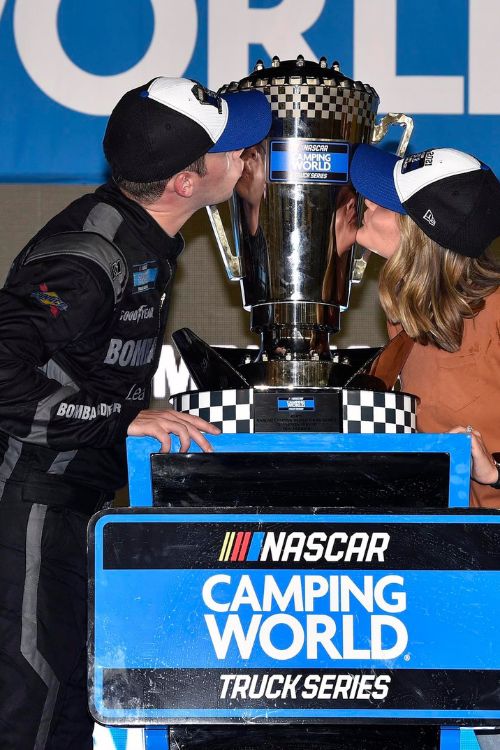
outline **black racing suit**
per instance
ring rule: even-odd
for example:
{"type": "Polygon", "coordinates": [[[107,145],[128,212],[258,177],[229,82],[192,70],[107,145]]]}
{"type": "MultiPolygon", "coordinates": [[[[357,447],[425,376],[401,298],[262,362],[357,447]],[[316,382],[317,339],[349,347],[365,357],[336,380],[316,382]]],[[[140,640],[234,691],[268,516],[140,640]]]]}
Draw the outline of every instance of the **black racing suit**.
{"type": "Polygon", "coordinates": [[[86,608],[86,526],[89,516],[126,483],[125,439],[129,423],[149,404],[151,382],[160,355],[176,261],[184,245],[180,235],[170,238],[140,205],[124,196],[113,184],[107,184],[71,204],[44,227],[14,261],[0,299],[0,747],[4,750],[91,750],[92,724],[86,710],[85,669],[86,608]]]}

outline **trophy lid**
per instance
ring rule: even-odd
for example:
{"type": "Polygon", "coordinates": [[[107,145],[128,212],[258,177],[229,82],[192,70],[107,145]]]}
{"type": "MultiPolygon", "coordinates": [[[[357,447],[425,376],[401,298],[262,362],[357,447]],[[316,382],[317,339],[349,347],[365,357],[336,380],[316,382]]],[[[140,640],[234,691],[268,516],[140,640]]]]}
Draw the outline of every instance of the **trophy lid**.
{"type": "Polygon", "coordinates": [[[274,56],[270,67],[265,68],[262,60],[258,60],[252,73],[239,81],[234,81],[221,87],[220,92],[230,92],[255,88],[264,88],[268,86],[298,86],[302,85],[335,87],[365,92],[372,97],[379,98],[377,92],[368,84],[353,80],[342,73],[338,61],[334,61],[329,67],[326,57],[322,56],[318,62],[307,60],[299,54],[295,60],[289,60],[281,61],[278,56],[274,56]]]}

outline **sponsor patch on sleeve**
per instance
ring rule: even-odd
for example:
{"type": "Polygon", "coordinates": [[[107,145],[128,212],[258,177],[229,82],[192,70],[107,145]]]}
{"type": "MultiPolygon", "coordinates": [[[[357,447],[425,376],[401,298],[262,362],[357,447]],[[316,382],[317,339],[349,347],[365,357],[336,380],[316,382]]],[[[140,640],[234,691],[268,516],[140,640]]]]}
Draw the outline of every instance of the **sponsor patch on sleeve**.
{"type": "Polygon", "coordinates": [[[55,318],[62,312],[66,311],[69,306],[56,292],[50,291],[45,283],[39,285],[39,290],[31,292],[31,296],[41,304],[49,307],[51,315],[55,318]]]}
{"type": "Polygon", "coordinates": [[[133,293],[143,292],[154,288],[158,274],[158,266],[156,261],[147,261],[144,263],[133,266],[133,293]]]}

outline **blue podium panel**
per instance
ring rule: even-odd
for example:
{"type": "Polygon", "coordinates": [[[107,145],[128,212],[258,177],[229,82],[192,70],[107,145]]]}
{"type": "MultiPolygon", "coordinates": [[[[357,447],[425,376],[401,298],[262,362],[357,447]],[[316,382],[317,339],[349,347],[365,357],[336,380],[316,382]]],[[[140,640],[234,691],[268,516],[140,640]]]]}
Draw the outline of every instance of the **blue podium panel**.
{"type": "MultiPolygon", "coordinates": [[[[449,454],[449,507],[467,507],[469,503],[470,448],[471,436],[460,434],[349,434],[315,433],[279,433],[243,434],[224,434],[208,437],[216,453],[316,453],[361,454],[365,453],[398,454],[418,453],[427,454],[430,462],[435,454],[449,454]]],[[[159,451],[160,443],[153,438],[127,438],[130,502],[132,506],[152,506],[153,496],[151,478],[151,455],[159,451]]],[[[173,435],[172,449],[174,453],[179,451],[179,440],[173,435]]],[[[189,453],[200,453],[200,448],[192,442],[189,453]]],[[[232,479],[228,473],[228,483],[232,479]]],[[[295,499],[300,505],[300,498],[295,499]]]]}
{"type": "Polygon", "coordinates": [[[91,598],[90,615],[91,648],[90,681],[93,713],[98,721],[111,725],[231,722],[373,722],[389,720],[447,723],[500,721],[498,625],[500,621],[500,514],[457,510],[442,514],[371,515],[355,511],[351,514],[270,511],[266,514],[217,512],[201,513],[154,509],[123,509],[96,515],[90,525],[91,598]]]}

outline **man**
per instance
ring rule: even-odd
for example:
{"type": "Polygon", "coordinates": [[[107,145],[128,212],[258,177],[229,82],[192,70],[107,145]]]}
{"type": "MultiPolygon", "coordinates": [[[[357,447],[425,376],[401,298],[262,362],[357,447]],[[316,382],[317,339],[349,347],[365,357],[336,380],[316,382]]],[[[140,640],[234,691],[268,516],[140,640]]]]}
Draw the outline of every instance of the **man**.
{"type": "Polygon", "coordinates": [[[211,446],[201,431],[214,434],[219,431],[203,420],[169,410],[149,412],[150,383],[159,359],[176,260],[184,245],[179,230],[195,210],[228,199],[242,171],[241,150],[265,138],[271,122],[268,100],[259,92],[245,92],[219,97],[188,79],[158,78],[125,94],[111,114],[104,139],[104,151],[114,179],[68,206],[39,232],[14,261],[4,289],[0,291],[0,747],[4,750],[89,750],[92,746],[92,722],[86,708],[86,527],[89,516],[112,498],[115,490],[126,483],[125,435],[150,435],[159,439],[165,452],[170,448],[170,433],[178,435],[184,452],[192,439],[208,452],[211,446]]]}

